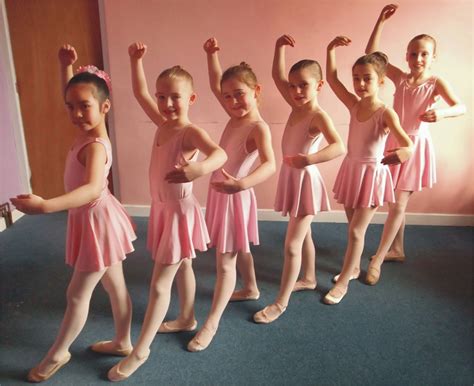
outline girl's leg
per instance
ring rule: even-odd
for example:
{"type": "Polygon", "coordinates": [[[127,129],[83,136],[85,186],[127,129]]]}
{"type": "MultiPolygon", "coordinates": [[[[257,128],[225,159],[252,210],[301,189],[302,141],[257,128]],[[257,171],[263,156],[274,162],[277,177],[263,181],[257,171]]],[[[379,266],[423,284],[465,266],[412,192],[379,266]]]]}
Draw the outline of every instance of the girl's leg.
{"type": "Polygon", "coordinates": [[[405,257],[404,246],[405,217],[405,213],[406,209],[409,199],[413,193],[412,191],[396,191],[396,203],[390,205],[389,210],[390,215],[390,209],[396,212],[403,211],[402,219],[396,235],[391,245],[389,250],[385,256],[385,261],[403,261],[405,257]],[[392,206],[396,206],[393,209],[392,206]]]}
{"type": "Polygon", "coordinates": [[[310,225],[304,239],[302,250],[302,272],[301,279],[296,282],[293,291],[314,290],[317,284],[316,279],[316,252],[314,244],[312,238],[311,229],[311,225],[310,225]]]}
{"type": "Polygon", "coordinates": [[[243,284],[243,288],[234,292],[231,297],[230,301],[255,300],[259,299],[260,293],[257,284],[253,257],[251,253],[239,251],[237,257],[237,269],[242,279],[243,284]]]}
{"type": "Polygon", "coordinates": [[[302,246],[313,217],[313,215],[299,217],[290,217],[285,240],[285,255],[284,264],[279,293],[274,303],[266,307],[254,315],[254,320],[258,323],[269,323],[277,319],[285,310],[289,302],[290,297],[296,282],[301,266],[301,262],[302,246]]]}
{"type": "Polygon", "coordinates": [[[194,313],[194,306],[196,287],[196,282],[194,272],[192,266],[192,259],[185,259],[178,270],[176,278],[180,308],[179,314],[176,320],[169,321],[162,323],[159,329],[159,332],[165,333],[185,331],[192,331],[196,328],[197,324],[194,313]]]}
{"type": "Polygon", "coordinates": [[[108,376],[110,380],[115,381],[125,379],[131,375],[145,362],[149,355],[151,344],[165,316],[169,306],[171,294],[171,289],[173,280],[182,262],[171,265],[163,265],[165,264],[155,263],[150,287],[148,304],[140,335],[132,353],[122,360],[109,371],[108,376]]]}
{"type": "Polygon", "coordinates": [[[398,232],[404,221],[405,211],[411,192],[403,191],[397,191],[396,199],[396,203],[389,205],[389,212],[384,227],[380,243],[375,255],[373,256],[369,266],[366,279],[367,283],[373,285],[377,283],[380,277],[380,270],[384,259],[398,232]]]}
{"type": "Polygon", "coordinates": [[[91,346],[92,350],[101,353],[119,355],[126,355],[131,352],[132,346],[130,336],[132,313],[132,303],[127,289],[123,272],[123,268],[122,261],[109,267],[106,271],[101,280],[102,285],[108,294],[110,299],[114,322],[115,330],[115,338],[111,341],[104,341],[98,342],[91,346]]]}
{"type": "Polygon", "coordinates": [[[52,346],[41,362],[29,373],[49,374],[55,370],[60,362],[64,362],[65,358],[70,357],[69,348],[81,331],[87,319],[91,297],[94,289],[103,275],[105,271],[95,272],[81,272],[75,269],[67,290],[67,306],[59,332],[52,346]]]}
{"type": "Polygon", "coordinates": [[[204,325],[192,340],[188,343],[188,351],[203,351],[211,342],[214,335],[218,328],[220,320],[235,288],[236,282],[236,265],[237,253],[216,253],[216,261],[217,275],[216,282],[211,310],[204,325]]]}
{"type": "Polygon", "coordinates": [[[324,298],[324,302],[328,304],[338,304],[346,294],[349,282],[354,272],[358,269],[360,269],[360,261],[364,246],[365,235],[367,228],[375,213],[378,208],[359,208],[354,211],[349,224],[348,237],[348,245],[346,251],[342,270],[338,279],[335,285],[324,298]]]}

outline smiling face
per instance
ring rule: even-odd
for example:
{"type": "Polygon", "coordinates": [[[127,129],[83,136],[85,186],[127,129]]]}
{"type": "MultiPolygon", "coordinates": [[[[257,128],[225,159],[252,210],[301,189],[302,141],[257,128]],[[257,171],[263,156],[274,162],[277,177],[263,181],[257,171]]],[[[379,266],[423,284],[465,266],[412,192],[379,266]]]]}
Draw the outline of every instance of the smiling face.
{"type": "Polygon", "coordinates": [[[251,111],[257,107],[257,98],[260,88],[258,85],[253,89],[243,82],[236,78],[230,78],[222,82],[221,91],[227,112],[234,118],[241,118],[247,115],[251,111]]]}
{"type": "Polygon", "coordinates": [[[181,77],[164,77],[158,79],[156,83],[156,92],[157,104],[160,114],[164,116],[167,120],[187,119],[189,107],[195,100],[196,96],[189,81],[181,77]]]}
{"type": "Polygon", "coordinates": [[[297,106],[301,106],[311,101],[316,97],[319,90],[322,85],[322,80],[318,81],[314,76],[314,74],[311,70],[307,68],[297,70],[290,72],[288,77],[289,83],[289,93],[291,97],[294,101],[297,106]]]}
{"type": "Polygon", "coordinates": [[[380,78],[377,72],[372,64],[368,63],[364,64],[355,65],[352,71],[353,83],[354,90],[359,97],[362,98],[373,96],[377,94],[380,85],[383,81],[383,78],[380,78]]]}
{"type": "Polygon", "coordinates": [[[90,83],[78,83],[69,86],[66,92],[65,98],[65,102],[68,109],[70,118],[72,123],[83,131],[86,132],[97,128],[102,125],[105,125],[105,116],[110,108],[110,101],[107,99],[101,104],[97,98],[97,91],[96,86],[90,83]]]}
{"type": "Polygon", "coordinates": [[[435,57],[434,51],[435,49],[434,44],[431,40],[422,38],[423,39],[419,39],[411,41],[407,48],[406,59],[411,72],[418,74],[430,69],[433,61],[435,57]]]}

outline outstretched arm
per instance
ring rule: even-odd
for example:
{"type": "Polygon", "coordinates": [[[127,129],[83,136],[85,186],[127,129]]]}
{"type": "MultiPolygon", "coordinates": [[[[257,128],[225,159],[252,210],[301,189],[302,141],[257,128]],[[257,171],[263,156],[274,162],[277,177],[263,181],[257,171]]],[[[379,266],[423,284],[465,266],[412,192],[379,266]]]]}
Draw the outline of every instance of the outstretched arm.
{"type": "Polygon", "coordinates": [[[278,38],[275,45],[275,49],[273,62],[272,69],[272,76],[277,88],[285,100],[289,105],[293,107],[293,102],[291,97],[289,93],[289,84],[288,79],[286,74],[285,53],[285,49],[287,45],[293,47],[294,47],[295,42],[294,38],[289,35],[283,35],[278,38]]]}
{"type": "Polygon", "coordinates": [[[146,54],[147,46],[140,42],[135,42],[130,45],[128,50],[131,64],[131,73],[133,93],[139,104],[147,115],[156,125],[161,126],[166,120],[159,112],[156,101],[152,97],[149,92],[143,66],[143,56],[146,54]]]}
{"type": "Polygon", "coordinates": [[[72,45],[68,44],[63,44],[65,45],[61,46],[58,52],[58,56],[60,64],[61,80],[61,92],[63,93],[69,81],[73,76],[73,64],[77,61],[78,57],[75,49],[72,45]]]}
{"type": "Polygon", "coordinates": [[[466,106],[462,104],[458,97],[454,93],[452,89],[448,83],[442,79],[438,78],[436,83],[435,94],[440,95],[443,99],[450,107],[438,109],[431,109],[422,114],[419,118],[423,121],[430,122],[436,122],[444,118],[454,117],[459,116],[465,114],[466,110],[466,106]]]}
{"type": "Polygon", "coordinates": [[[344,85],[340,81],[337,76],[336,60],[336,56],[335,52],[337,47],[342,46],[348,46],[351,42],[350,38],[343,36],[339,36],[330,42],[327,48],[326,78],[331,88],[339,99],[343,102],[346,107],[350,110],[358,100],[357,96],[349,92],[344,85]]]}
{"type": "Polygon", "coordinates": [[[284,162],[290,166],[296,168],[303,168],[308,165],[322,163],[333,159],[345,153],[345,147],[343,142],[335,128],[331,119],[327,113],[322,112],[316,116],[311,124],[316,126],[318,130],[322,133],[328,145],[318,151],[318,152],[310,154],[299,154],[295,156],[289,156],[285,157],[284,162]]]}
{"type": "MultiPolygon", "coordinates": [[[[381,34],[385,21],[389,19],[396,11],[399,6],[394,4],[389,4],[383,8],[375,25],[371,35],[368,42],[365,52],[367,54],[377,51],[379,51],[381,34]]],[[[398,83],[400,78],[403,74],[403,71],[396,67],[388,63],[387,70],[387,76],[396,84],[398,83]]]]}
{"type": "Polygon", "coordinates": [[[400,124],[398,115],[390,108],[385,109],[384,116],[383,115],[384,122],[394,136],[401,147],[393,149],[389,149],[387,155],[380,161],[384,164],[396,164],[403,163],[411,157],[413,150],[413,144],[411,140],[406,133],[402,128],[400,124]]]}
{"type": "Polygon", "coordinates": [[[27,214],[35,214],[55,212],[83,206],[99,198],[103,187],[104,171],[107,158],[105,150],[103,145],[99,143],[91,143],[84,148],[85,156],[85,165],[86,171],[84,184],[77,188],[63,195],[49,199],[43,199],[42,197],[32,194],[20,195],[15,198],[11,198],[12,204],[19,210],[27,214]]]}
{"type": "Polygon", "coordinates": [[[210,38],[204,43],[203,47],[207,55],[208,71],[209,77],[209,81],[211,90],[222,106],[227,112],[224,102],[221,87],[222,70],[218,56],[218,52],[220,49],[216,38],[210,38]]]}

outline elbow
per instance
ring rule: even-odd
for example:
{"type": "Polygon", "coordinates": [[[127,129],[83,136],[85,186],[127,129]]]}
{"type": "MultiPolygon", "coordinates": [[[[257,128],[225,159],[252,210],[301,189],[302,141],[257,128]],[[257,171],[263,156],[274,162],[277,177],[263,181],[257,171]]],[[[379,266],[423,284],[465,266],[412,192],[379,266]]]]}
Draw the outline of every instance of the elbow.
{"type": "Polygon", "coordinates": [[[338,148],[338,156],[341,156],[346,154],[347,152],[346,145],[345,147],[344,143],[340,142],[338,148]]]}

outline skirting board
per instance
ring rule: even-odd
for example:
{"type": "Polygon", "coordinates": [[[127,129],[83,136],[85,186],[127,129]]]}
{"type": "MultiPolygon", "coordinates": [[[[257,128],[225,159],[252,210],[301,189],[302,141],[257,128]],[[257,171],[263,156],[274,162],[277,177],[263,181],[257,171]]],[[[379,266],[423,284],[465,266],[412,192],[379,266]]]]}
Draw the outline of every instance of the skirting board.
{"type": "MultiPolygon", "coordinates": [[[[474,215],[442,214],[406,213],[406,223],[410,225],[422,225],[445,226],[474,226],[474,215]]],[[[345,211],[338,210],[328,212],[321,212],[314,217],[314,222],[344,223],[347,222],[345,211]]],[[[260,209],[258,212],[258,217],[260,221],[287,221],[288,217],[281,216],[281,214],[269,209],[260,209]]],[[[125,205],[126,210],[131,216],[148,217],[150,210],[150,206],[132,205],[125,205]]],[[[387,213],[381,212],[375,214],[372,223],[383,224],[386,218],[387,213]]]]}

